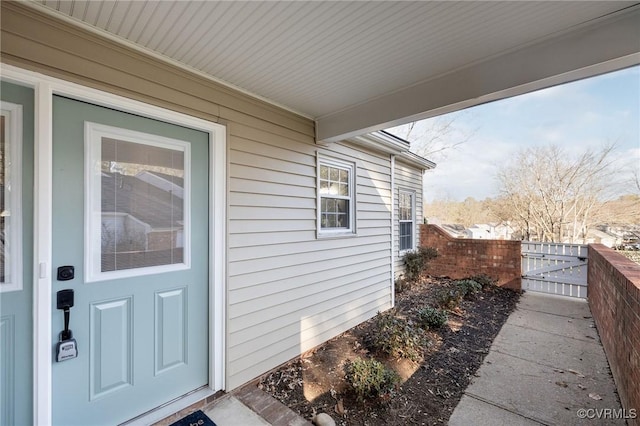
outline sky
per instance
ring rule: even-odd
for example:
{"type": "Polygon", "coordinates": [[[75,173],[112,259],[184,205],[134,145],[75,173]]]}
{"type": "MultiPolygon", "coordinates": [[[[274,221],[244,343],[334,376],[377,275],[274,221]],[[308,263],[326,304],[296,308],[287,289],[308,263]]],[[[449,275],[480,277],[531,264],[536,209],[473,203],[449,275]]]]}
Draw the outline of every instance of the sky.
{"type": "MultiPolygon", "coordinates": [[[[454,148],[427,157],[437,163],[437,168],[425,173],[425,201],[441,200],[462,201],[469,196],[479,200],[498,195],[499,189],[495,176],[501,164],[507,162],[520,150],[529,147],[557,144],[571,152],[583,152],[586,147],[597,149],[606,143],[615,142],[617,155],[621,158],[620,167],[625,170],[640,169],[640,66],[622,70],[482,105],[420,122],[415,127],[408,139],[423,136],[438,123],[452,121],[451,129],[442,136],[449,141],[467,140],[454,148]]],[[[389,130],[401,137],[406,137],[406,125],[389,130]]]]}

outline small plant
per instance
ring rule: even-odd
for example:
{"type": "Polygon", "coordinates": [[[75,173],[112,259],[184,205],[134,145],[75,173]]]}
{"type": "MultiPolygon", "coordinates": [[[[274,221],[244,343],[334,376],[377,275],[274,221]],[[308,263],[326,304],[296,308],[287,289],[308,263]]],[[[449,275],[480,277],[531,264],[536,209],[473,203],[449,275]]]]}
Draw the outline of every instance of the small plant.
{"type": "Polygon", "coordinates": [[[482,286],[477,282],[473,280],[469,279],[461,280],[455,282],[454,284],[459,292],[463,297],[470,298],[478,292],[482,290],[482,286]]]}
{"type": "Polygon", "coordinates": [[[411,281],[407,280],[404,276],[400,276],[397,280],[396,278],[394,289],[395,287],[395,293],[398,294],[402,293],[402,292],[410,290],[412,286],[411,285],[411,281]]]}
{"type": "Polygon", "coordinates": [[[439,290],[436,294],[436,300],[439,306],[442,308],[451,310],[456,308],[459,304],[463,297],[463,295],[457,287],[452,287],[450,288],[443,288],[439,290]]]}
{"type": "Polygon", "coordinates": [[[437,251],[435,248],[427,247],[421,247],[417,250],[408,252],[404,255],[405,273],[406,279],[410,281],[416,281],[422,274],[427,267],[429,261],[437,257],[437,251]]]}
{"type": "Polygon", "coordinates": [[[388,355],[395,357],[402,357],[415,361],[419,360],[422,355],[422,347],[425,342],[425,337],[422,329],[413,326],[409,321],[398,317],[392,312],[380,313],[376,318],[376,331],[372,339],[372,343],[375,348],[388,355]]]}
{"type": "Polygon", "coordinates": [[[446,323],[448,319],[448,315],[446,311],[432,307],[426,307],[418,311],[418,320],[420,325],[425,329],[434,328],[438,328],[442,326],[446,323]]]}
{"type": "Polygon", "coordinates": [[[362,401],[368,398],[374,398],[390,394],[394,390],[396,385],[399,381],[399,377],[396,372],[387,368],[381,363],[373,359],[365,360],[359,357],[354,360],[349,362],[345,366],[345,377],[347,381],[357,395],[358,400],[362,401]]]}
{"type": "Polygon", "coordinates": [[[485,274],[481,274],[473,276],[468,278],[480,284],[483,290],[487,287],[495,286],[497,284],[497,280],[494,279],[485,274]]]}

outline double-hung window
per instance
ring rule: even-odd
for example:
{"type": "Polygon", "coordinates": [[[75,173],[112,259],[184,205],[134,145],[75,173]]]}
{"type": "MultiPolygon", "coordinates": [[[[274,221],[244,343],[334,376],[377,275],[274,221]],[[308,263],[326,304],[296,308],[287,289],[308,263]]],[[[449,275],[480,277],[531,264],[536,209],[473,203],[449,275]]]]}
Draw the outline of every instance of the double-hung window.
{"type": "Polygon", "coordinates": [[[398,202],[399,206],[398,215],[399,213],[399,248],[400,252],[414,249],[414,232],[415,226],[414,227],[415,218],[414,220],[415,200],[415,193],[407,191],[400,190],[398,202]]]}
{"type": "Polygon", "coordinates": [[[345,162],[327,158],[319,157],[318,166],[318,228],[320,234],[331,234],[354,233],[354,179],[355,167],[353,163],[345,162]]]}

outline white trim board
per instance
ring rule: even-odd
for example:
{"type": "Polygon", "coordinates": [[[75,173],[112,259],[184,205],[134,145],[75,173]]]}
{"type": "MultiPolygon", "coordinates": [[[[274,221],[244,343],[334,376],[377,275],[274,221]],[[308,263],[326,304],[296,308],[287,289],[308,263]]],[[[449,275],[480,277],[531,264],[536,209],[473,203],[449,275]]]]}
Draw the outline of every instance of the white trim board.
{"type": "Polygon", "coordinates": [[[221,390],[225,388],[224,355],[225,334],[226,220],[226,164],[227,147],[226,129],[223,125],[83,86],[9,65],[0,64],[0,74],[5,81],[34,88],[35,92],[35,136],[34,240],[34,303],[33,307],[34,323],[34,424],[52,424],[52,343],[51,334],[52,278],[50,272],[52,268],[52,121],[53,117],[52,102],[55,94],[199,130],[209,134],[210,146],[210,214],[209,307],[210,316],[209,383],[210,390],[221,390]]]}

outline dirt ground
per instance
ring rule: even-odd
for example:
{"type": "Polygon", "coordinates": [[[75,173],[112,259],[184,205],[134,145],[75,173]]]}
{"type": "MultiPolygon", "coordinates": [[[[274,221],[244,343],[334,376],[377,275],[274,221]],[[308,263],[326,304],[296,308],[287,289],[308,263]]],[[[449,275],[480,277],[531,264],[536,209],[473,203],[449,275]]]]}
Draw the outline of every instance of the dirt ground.
{"type": "MultiPolygon", "coordinates": [[[[467,386],[488,352],[492,342],[518,301],[519,293],[490,285],[469,300],[463,300],[455,310],[449,312],[447,323],[439,329],[427,331],[429,343],[424,348],[424,357],[420,362],[391,358],[371,349],[371,336],[375,329],[374,321],[370,320],[342,334],[263,377],[258,386],[307,419],[311,419],[314,413],[324,412],[332,416],[338,425],[433,425],[446,424],[467,386]],[[374,357],[396,371],[401,376],[401,384],[391,396],[363,402],[359,401],[344,379],[344,363],[359,357],[374,357]]],[[[426,306],[436,306],[436,295],[439,289],[451,286],[452,279],[427,277],[418,284],[413,284],[412,288],[396,295],[397,314],[415,322],[417,310],[426,306]]]]}

